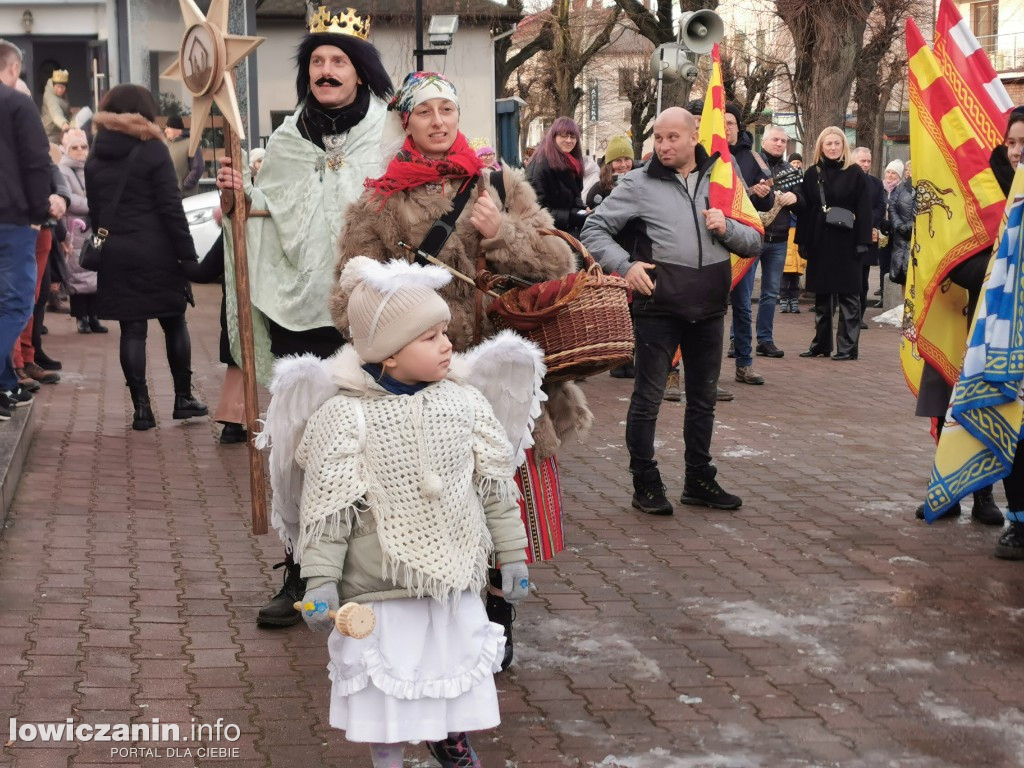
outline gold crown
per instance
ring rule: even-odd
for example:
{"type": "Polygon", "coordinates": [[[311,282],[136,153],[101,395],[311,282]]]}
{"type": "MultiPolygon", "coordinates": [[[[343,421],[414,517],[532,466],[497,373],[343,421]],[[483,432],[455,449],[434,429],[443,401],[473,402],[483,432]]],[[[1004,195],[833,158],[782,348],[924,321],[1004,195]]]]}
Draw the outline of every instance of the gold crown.
{"type": "Polygon", "coordinates": [[[320,5],[310,19],[309,28],[310,34],[325,33],[351,35],[363,40],[367,40],[370,32],[371,20],[369,16],[359,17],[354,8],[347,8],[345,12],[332,15],[328,5],[320,5]]]}
{"type": "Polygon", "coordinates": [[[69,74],[68,70],[59,69],[55,69],[52,73],[51,79],[54,84],[68,84],[69,80],[69,74]]]}

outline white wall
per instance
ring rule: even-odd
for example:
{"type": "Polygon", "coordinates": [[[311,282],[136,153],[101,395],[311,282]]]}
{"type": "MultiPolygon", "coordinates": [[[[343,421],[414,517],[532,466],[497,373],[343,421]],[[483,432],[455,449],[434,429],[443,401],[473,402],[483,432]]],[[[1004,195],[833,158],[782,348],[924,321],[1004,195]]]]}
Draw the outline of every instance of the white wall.
{"type": "Polygon", "coordinates": [[[30,10],[33,16],[32,35],[97,35],[101,37],[108,37],[108,21],[106,4],[102,2],[60,5],[51,5],[29,2],[0,5],[0,37],[23,35],[22,17],[25,10],[30,10]]]}
{"type": "MultiPolygon", "coordinates": [[[[429,71],[440,71],[454,82],[459,93],[461,112],[460,128],[469,139],[479,135],[495,141],[493,48],[488,30],[482,27],[462,27],[455,36],[453,45],[445,57],[424,57],[424,67],[429,71]]],[[[294,52],[301,39],[303,29],[297,24],[276,24],[261,21],[257,33],[267,39],[257,51],[259,82],[260,134],[269,136],[271,125],[270,110],[293,110],[296,105],[294,52]]],[[[410,28],[389,28],[377,22],[371,36],[371,42],[380,50],[384,64],[397,88],[407,73],[414,69],[414,30],[410,28]]]]}

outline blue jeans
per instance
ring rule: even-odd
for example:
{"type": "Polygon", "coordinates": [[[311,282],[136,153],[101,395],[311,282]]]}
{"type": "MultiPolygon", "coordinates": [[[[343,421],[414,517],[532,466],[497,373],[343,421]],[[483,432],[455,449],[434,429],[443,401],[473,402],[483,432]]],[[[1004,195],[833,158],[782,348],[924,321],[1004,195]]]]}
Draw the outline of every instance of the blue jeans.
{"type": "Polygon", "coordinates": [[[732,317],[730,337],[733,341],[735,352],[735,362],[737,367],[749,366],[753,364],[751,297],[758,264],[756,260],[750,267],[744,276],[730,293],[730,301],[732,309],[732,317]]]}
{"type": "Polygon", "coordinates": [[[18,379],[13,366],[12,349],[31,316],[35,299],[36,267],[35,248],[38,231],[31,227],[0,223],[0,353],[4,356],[2,369],[0,369],[0,390],[9,391],[17,387],[18,379]]]}
{"type": "Polygon", "coordinates": [[[756,336],[758,344],[773,343],[773,324],[783,271],[785,266],[788,243],[784,239],[782,242],[764,243],[759,260],[761,267],[761,288],[756,323],[756,336]]]}
{"type": "Polygon", "coordinates": [[[710,446],[713,429],[717,387],[721,365],[724,316],[690,322],[677,317],[636,314],[633,319],[636,345],[634,388],[627,414],[626,427],[626,443],[630,456],[630,471],[635,475],[658,467],[654,452],[656,424],[669,371],[676,348],[680,348],[682,357],[681,368],[685,388],[684,437],[686,477],[705,479],[714,477],[715,469],[711,462],[710,446]]]}

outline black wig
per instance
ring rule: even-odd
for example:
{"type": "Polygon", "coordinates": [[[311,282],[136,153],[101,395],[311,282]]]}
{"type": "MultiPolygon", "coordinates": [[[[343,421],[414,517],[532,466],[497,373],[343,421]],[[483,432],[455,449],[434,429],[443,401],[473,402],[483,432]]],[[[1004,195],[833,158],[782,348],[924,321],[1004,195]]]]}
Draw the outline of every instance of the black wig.
{"type": "Polygon", "coordinates": [[[298,66],[296,85],[298,101],[303,102],[310,91],[309,78],[309,65],[313,51],[319,46],[329,45],[340,49],[349,57],[358,75],[373,95],[387,101],[393,93],[393,84],[381,61],[380,54],[374,46],[352,35],[329,33],[306,34],[297,50],[295,58],[298,66]]]}

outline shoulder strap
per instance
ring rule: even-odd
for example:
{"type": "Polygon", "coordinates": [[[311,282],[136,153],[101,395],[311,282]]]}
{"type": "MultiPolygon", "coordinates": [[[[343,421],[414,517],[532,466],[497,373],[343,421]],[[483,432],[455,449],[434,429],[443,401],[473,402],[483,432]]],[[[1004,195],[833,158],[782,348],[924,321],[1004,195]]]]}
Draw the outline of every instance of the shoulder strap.
{"type": "Polygon", "coordinates": [[[453,200],[453,206],[451,210],[436,220],[424,237],[419,246],[419,250],[436,257],[454,231],[455,225],[477,183],[479,176],[474,176],[468,180],[453,200]]]}
{"type": "Polygon", "coordinates": [[[822,177],[822,169],[819,165],[816,170],[817,182],[822,208],[823,211],[827,212],[828,208],[826,201],[824,187],[822,177]]]}
{"type": "MultiPolygon", "coordinates": [[[[131,171],[132,164],[139,151],[143,147],[141,143],[133,148],[127,157],[124,170],[119,180],[113,200],[113,206],[111,210],[109,220],[116,221],[119,204],[128,177],[131,171]]],[[[95,231],[102,237],[107,236],[102,232],[100,232],[100,228],[96,226],[95,231]]],[[[98,226],[98,221],[93,223],[98,226]]]]}
{"type": "Polygon", "coordinates": [[[506,193],[504,182],[503,168],[498,170],[492,170],[489,175],[489,185],[493,188],[504,208],[505,203],[506,193]]]}

